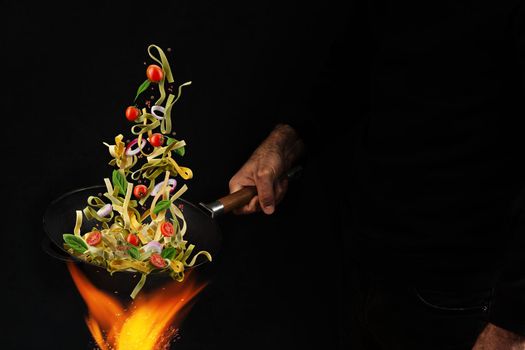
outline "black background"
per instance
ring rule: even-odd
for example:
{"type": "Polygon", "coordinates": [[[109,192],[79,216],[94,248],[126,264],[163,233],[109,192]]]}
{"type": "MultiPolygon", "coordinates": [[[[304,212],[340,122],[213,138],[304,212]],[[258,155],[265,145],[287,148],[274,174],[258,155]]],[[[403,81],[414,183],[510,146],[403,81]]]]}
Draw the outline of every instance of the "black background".
{"type": "MultiPolygon", "coordinates": [[[[87,349],[94,347],[83,319],[87,311],[63,263],[46,255],[39,246],[43,235],[41,217],[49,202],[69,190],[99,183],[111,173],[108,150],[101,142],[112,142],[114,135],[129,130],[123,111],[132,101],[137,87],[143,80],[148,44],[172,49],[169,56],[177,83],[191,81],[174,113],[174,131],[188,143],[185,161],[195,174],[185,198],[193,202],[213,200],[227,193],[229,179],[282,116],[279,111],[283,100],[293,101],[307,89],[326,58],[330,44],[343,25],[347,10],[346,5],[326,1],[309,4],[303,2],[179,1],[139,4],[92,1],[62,3],[10,1],[2,2],[3,110],[3,182],[4,186],[3,259],[4,326],[2,348],[17,349],[87,349]]],[[[329,166],[332,159],[311,162],[302,177],[291,186],[289,194],[275,215],[227,216],[220,219],[225,241],[211,283],[201,295],[181,329],[181,339],[172,347],[179,349],[221,349],[226,347],[255,349],[336,348],[339,341],[339,311],[341,306],[339,238],[335,230],[330,198],[323,185],[336,181],[318,165],[329,166]]]]}

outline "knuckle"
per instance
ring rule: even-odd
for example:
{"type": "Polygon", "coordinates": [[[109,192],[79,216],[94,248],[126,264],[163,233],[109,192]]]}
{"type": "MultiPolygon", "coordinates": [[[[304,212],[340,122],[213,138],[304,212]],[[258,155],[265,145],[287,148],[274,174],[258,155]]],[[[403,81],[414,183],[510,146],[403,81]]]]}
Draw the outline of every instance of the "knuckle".
{"type": "Polygon", "coordinates": [[[273,170],[269,168],[262,168],[258,170],[256,174],[256,178],[261,179],[265,179],[272,178],[273,176],[273,170]]]}

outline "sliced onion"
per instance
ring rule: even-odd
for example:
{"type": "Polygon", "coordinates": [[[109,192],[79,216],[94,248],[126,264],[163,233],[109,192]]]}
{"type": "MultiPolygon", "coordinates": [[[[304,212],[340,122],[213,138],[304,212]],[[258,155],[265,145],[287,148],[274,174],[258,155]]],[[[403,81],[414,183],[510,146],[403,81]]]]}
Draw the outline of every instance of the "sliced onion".
{"type": "Polygon", "coordinates": [[[152,240],[154,241],[151,241],[142,247],[143,248],[145,253],[154,252],[158,253],[159,255],[162,251],[163,247],[158,241],[152,240]]]}
{"type": "Polygon", "coordinates": [[[113,209],[111,204],[105,204],[104,206],[100,208],[97,212],[97,215],[101,217],[105,217],[109,215],[112,211],[113,209]]]}
{"type": "MultiPolygon", "coordinates": [[[[155,186],[150,195],[155,197],[164,184],[164,180],[163,182],[161,182],[156,185],[155,186]]],[[[176,179],[172,179],[174,178],[168,180],[168,185],[170,188],[170,193],[173,193],[177,184],[177,183],[176,179]]]]}
{"type": "Polygon", "coordinates": [[[151,108],[151,114],[156,118],[159,120],[165,119],[164,118],[165,108],[161,106],[156,105],[152,107],[151,108]]]}
{"type": "Polygon", "coordinates": [[[126,155],[131,156],[138,154],[141,150],[146,144],[146,140],[142,139],[141,145],[140,146],[133,149],[131,148],[138,143],[138,138],[137,138],[133,140],[126,146],[126,155]]]}

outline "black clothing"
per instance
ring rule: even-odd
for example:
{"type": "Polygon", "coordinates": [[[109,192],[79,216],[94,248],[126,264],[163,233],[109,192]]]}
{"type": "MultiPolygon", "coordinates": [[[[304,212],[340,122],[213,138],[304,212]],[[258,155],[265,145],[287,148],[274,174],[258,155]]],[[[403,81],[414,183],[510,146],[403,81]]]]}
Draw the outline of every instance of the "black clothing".
{"type": "Polygon", "coordinates": [[[449,1],[432,3],[412,1],[369,1],[368,8],[354,7],[346,34],[334,44],[333,62],[319,80],[324,89],[333,88],[312,108],[315,116],[308,124],[292,118],[288,120],[310,144],[319,135],[326,139],[326,130],[335,129],[336,138],[344,140],[323,153],[340,151],[351,158],[352,170],[344,196],[345,238],[349,255],[371,273],[396,274],[418,286],[443,291],[477,291],[495,288],[494,307],[489,316],[490,322],[525,336],[525,224],[515,217],[524,209],[519,194],[525,183],[525,153],[523,87],[525,56],[525,15],[523,5],[520,1],[449,1]],[[340,135],[342,127],[328,123],[329,114],[341,109],[348,115],[351,140],[340,135]]]}
{"type": "Polygon", "coordinates": [[[393,275],[388,278],[382,278],[378,275],[364,273],[362,269],[355,265],[349,280],[350,288],[349,298],[350,302],[344,314],[350,326],[348,332],[343,333],[341,348],[359,350],[471,350],[479,334],[487,324],[490,310],[493,291],[490,289],[477,291],[476,293],[448,292],[418,288],[399,280],[393,275]]]}

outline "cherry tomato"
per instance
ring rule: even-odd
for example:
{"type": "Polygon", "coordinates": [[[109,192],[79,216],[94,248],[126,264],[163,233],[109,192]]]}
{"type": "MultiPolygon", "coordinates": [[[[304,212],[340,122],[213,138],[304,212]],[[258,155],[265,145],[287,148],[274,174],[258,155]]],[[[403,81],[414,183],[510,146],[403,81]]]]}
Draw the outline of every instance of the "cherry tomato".
{"type": "Polygon", "coordinates": [[[174,232],[174,230],[173,225],[169,222],[164,222],[161,226],[161,232],[165,237],[169,237],[173,236],[174,232]]]}
{"type": "Polygon", "coordinates": [[[139,242],[139,237],[138,239],[137,235],[133,234],[130,233],[126,238],[126,241],[131,244],[135,246],[138,246],[139,242]]]}
{"type": "Polygon", "coordinates": [[[158,133],[155,133],[150,136],[149,141],[152,146],[157,147],[162,146],[162,145],[164,142],[164,137],[162,134],[158,133]]]}
{"type": "Polygon", "coordinates": [[[148,189],[145,185],[139,184],[134,187],[133,192],[134,196],[139,199],[144,197],[147,193],[148,189]]]}
{"type": "Polygon", "coordinates": [[[150,256],[150,260],[151,264],[158,268],[163,268],[167,266],[166,261],[162,257],[161,255],[157,253],[154,253],[150,256]]]}
{"type": "Polygon", "coordinates": [[[137,107],[133,106],[128,106],[125,113],[126,114],[126,118],[130,121],[135,121],[140,115],[140,111],[137,107]]]}
{"type": "Polygon", "coordinates": [[[97,231],[92,231],[94,232],[89,233],[86,239],[87,244],[94,246],[100,243],[102,238],[101,232],[97,231]]]}
{"type": "Polygon", "coordinates": [[[152,82],[159,83],[162,79],[164,74],[163,73],[162,68],[157,65],[152,64],[147,67],[147,69],[146,74],[148,79],[152,82]]]}

